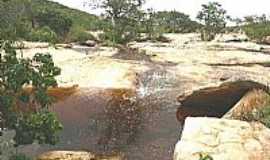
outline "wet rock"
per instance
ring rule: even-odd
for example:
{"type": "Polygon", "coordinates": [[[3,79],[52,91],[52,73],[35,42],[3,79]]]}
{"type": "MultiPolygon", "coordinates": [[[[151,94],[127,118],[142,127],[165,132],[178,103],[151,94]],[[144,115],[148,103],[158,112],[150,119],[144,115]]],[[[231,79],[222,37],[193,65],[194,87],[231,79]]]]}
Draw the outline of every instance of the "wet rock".
{"type": "Polygon", "coordinates": [[[51,151],[53,152],[48,152],[41,155],[36,159],[38,160],[96,160],[95,155],[91,153],[87,152],[71,151],[51,151]]]}
{"type": "Polygon", "coordinates": [[[215,39],[213,40],[216,42],[226,42],[224,43],[233,42],[245,42],[249,40],[249,39],[245,34],[241,34],[233,33],[235,34],[231,33],[233,34],[220,34],[216,35],[215,39]]]}
{"type": "Polygon", "coordinates": [[[261,124],[255,123],[249,123],[241,121],[235,120],[230,120],[211,118],[187,118],[185,124],[181,139],[177,144],[175,150],[174,156],[174,160],[197,160],[200,158],[200,154],[206,154],[210,156],[215,160],[256,160],[268,160],[270,157],[270,130],[261,124]]]}
{"type": "Polygon", "coordinates": [[[86,40],[88,41],[82,42],[79,44],[82,45],[90,47],[95,47],[96,46],[96,42],[91,40],[86,40]]]}
{"type": "Polygon", "coordinates": [[[89,152],[81,151],[52,151],[43,154],[39,156],[38,156],[37,160],[122,160],[123,158],[124,157],[120,154],[114,154],[109,156],[97,155],[89,152]]]}

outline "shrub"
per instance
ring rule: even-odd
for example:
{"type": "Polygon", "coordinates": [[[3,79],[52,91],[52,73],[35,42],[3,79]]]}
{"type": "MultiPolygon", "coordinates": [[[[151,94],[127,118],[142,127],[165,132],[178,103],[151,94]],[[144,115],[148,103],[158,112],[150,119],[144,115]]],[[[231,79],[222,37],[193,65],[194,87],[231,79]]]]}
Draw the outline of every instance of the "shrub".
{"type": "Polygon", "coordinates": [[[88,33],[87,33],[85,29],[81,27],[73,27],[69,33],[67,37],[66,42],[80,42],[78,43],[84,42],[88,40],[96,40],[96,39],[92,34],[88,33]]]}
{"type": "Polygon", "coordinates": [[[13,155],[10,159],[11,160],[33,160],[31,158],[26,156],[27,155],[21,154],[17,154],[13,155]]]}
{"type": "Polygon", "coordinates": [[[67,14],[61,13],[60,11],[56,10],[53,8],[40,8],[42,9],[38,9],[35,14],[35,17],[39,26],[43,27],[45,26],[49,26],[51,30],[52,30],[60,37],[64,39],[67,34],[69,33],[70,29],[72,26],[72,21],[70,17],[66,15],[69,15],[67,14]]]}
{"type": "Polygon", "coordinates": [[[15,142],[15,146],[22,145],[31,144],[35,141],[41,144],[55,144],[58,140],[57,134],[62,128],[62,126],[54,114],[49,111],[54,99],[47,94],[48,89],[57,86],[56,76],[60,75],[61,71],[60,68],[56,67],[52,59],[52,56],[48,54],[37,54],[31,59],[18,58],[16,50],[12,47],[12,43],[8,42],[4,42],[2,45],[3,50],[0,51],[1,56],[0,57],[0,110],[0,130],[6,129],[9,130],[14,130],[16,133],[14,140],[15,142]],[[32,90],[28,93],[25,89],[26,86],[31,86],[32,90]]]}
{"type": "Polygon", "coordinates": [[[243,27],[245,28],[243,28],[248,37],[259,42],[262,42],[263,40],[266,36],[270,36],[270,22],[265,22],[267,23],[258,23],[250,24],[246,26],[243,27]]]}
{"type": "Polygon", "coordinates": [[[270,106],[266,106],[268,107],[264,107],[263,109],[254,111],[251,113],[249,113],[243,116],[242,119],[242,120],[249,121],[255,121],[259,122],[263,124],[267,127],[270,128],[270,106]]]}
{"type": "Polygon", "coordinates": [[[200,155],[198,156],[200,156],[199,160],[214,160],[209,154],[205,153],[200,153],[200,155]]]}
{"type": "Polygon", "coordinates": [[[46,26],[39,29],[33,30],[32,31],[29,36],[28,40],[41,42],[45,42],[56,43],[58,39],[56,33],[49,28],[49,27],[46,26]]]}
{"type": "Polygon", "coordinates": [[[201,33],[202,40],[208,41],[213,40],[216,34],[221,33],[226,26],[226,19],[230,18],[226,15],[226,10],[223,9],[221,4],[220,4],[216,2],[210,2],[207,4],[202,5],[202,10],[198,13],[197,18],[204,26],[201,33]]]}

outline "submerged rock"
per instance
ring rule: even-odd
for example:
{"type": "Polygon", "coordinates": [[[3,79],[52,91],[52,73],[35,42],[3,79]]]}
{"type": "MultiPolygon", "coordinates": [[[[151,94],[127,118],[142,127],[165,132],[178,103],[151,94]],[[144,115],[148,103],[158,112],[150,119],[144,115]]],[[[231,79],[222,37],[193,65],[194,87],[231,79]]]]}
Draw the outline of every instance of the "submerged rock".
{"type": "Polygon", "coordinates": [[[211,118],[187,118],[185,124],[181,140],[177,144],[175,150],[174,156],[174,160],[198,160],[201,154],[205,154],[211,156],[215,160],[269,160],[270,156],[270,130],[261,124],[257,123],[249,123],[241,121],[235,120],[230,120],[211,118]]]}
{"type": "Polygon", "coordinates": [[[40,160],[95,160],[95,155],[91,153],[87,152],[71,151],[51,151],[53,152],[48,152],[41,155],[36,159],[40,160]]]}

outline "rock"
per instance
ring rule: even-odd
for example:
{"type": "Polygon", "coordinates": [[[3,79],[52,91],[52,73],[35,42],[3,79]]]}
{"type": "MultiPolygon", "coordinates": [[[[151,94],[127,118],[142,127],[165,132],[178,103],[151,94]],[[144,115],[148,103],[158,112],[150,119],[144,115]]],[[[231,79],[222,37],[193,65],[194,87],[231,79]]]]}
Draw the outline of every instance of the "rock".
{"type": "Polygon", "coordinates": [[[200,154],[205,154],[211,156],[215,160],[269,160],[270,156],[270,130],[261,124],[257,123],[249,123],[241,121],[235,120],[229,120],[213,118],[187,118],[185,123],[185,127],[183,131],[181,140],[177,144],[175,150],[174,156],[174,160],[197,160],[200,158],[200,154]]]}
{"type": "Polygon", "coordinates": [[[91,40],[86,40],[88,41],[82,42],[79,44],[82,45],[90,47],[95,47],[96,46],[96,42],[91,40]]]}
{"type": "Polygon", "coordinates": [[[56,44],[55,47],[58,48],[68,48],[69,49],[73,47],[73,44],[56,44]]]}
{"type": "Polygon", "coordinates": [[[252,113],[261,109],[265,107],[269,106],[270,100],[270,95],[263,90],[258,90],[254,89],[256,90],[252,90],[246,93],[240,101],[227,113],[223,116],[223,118],[230,119],[235,119],[240,120],[252,113]]]}
{"type": "Polygon", "coordinates": [[[24,41],[20,42],[16,42],[14,45],[15,48],[20,49],[29,49],[42,48],[46,48],[50,47],[50,44],[46,42],[35,42],[24,41]]]}
{"type": "Polygon", "coordinates": [[[265,44],[270,45],[270,36],[267,36],[263,38],[261,42],[261,43],[265,44]]]}
{"type": "Polygon", "coordinates": [[[81,151],[52,151],[43,154],[39,156],[38,156],[37,160],[121,160],[123,159],[123,155],[119,154],[108,156],[101,156],[93,154],[89,152],[81,151]]]}
{"type": "Polygon", "coordinates": [[[249,40],[249,38],[244,34],[239,34],[236,33],[232,34],[220,34],[216,35],[215,39],[213,40],[216,42],[226,42],[224,43],[233,42],[245,42],[249,40]]]}
{"type": "Polygon", "coordinates": [[[38,160],[94,160],[96,159],[94,154],[88,152],[72,151],[51,151],[53,152],[48,152],[41,155],[36,159],[38,160]]]}
{"type": "Polygon", "coordinates": [[[262,89],[266,87],[266,85],[250,81],[242,81],[236,80],[238,81],[227,81],[223,83],[219,84],[213,84],[210,86],[204,88],[200,88],[197,90],[193,90],[190,92],[185,94],[178,97],[178,101],[181,103],[181,107],[177,110],[177,117],[179,121],[183,121],[186,117],[190,116],[194,117],[195,116],[203,117],[204,116],[217,117],[221,117],[225,114],[244,96],[250,91],[254,89],[262,89]]]}

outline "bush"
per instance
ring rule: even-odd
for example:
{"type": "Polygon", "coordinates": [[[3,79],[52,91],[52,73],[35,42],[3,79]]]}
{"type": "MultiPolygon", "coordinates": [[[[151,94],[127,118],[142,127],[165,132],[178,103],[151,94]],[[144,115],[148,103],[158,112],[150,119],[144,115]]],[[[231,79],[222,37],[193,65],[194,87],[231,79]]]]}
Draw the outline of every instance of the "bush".
{"type": "Polygon", "coordinates": [[[270,22],[265,22],[267,23],[257,23],[248,25],[243,28],[248,37],[259,42],[262,42],[265,37],[270,36],[270,22]]]}
{"type": "Polygon", "coordinates": [[[26,156],[27,155],[21,154],[17,154],[13,155],[10,159],[11,160],[33,160],[31,158],[26,156]]]}
{"type": "Polygon", "coordinates": [[[32,31],[29,36],[28,40],[41,42],[45,42],[56,43],[58,40],[56,33],[49,28],[49,27],[46,26],[39,29],[33,30],[32,31]]]}
{"type": "Polygon", "coordinates": [[[88,40],[96,40],[96,39],[92,34],[88,33],[87,33],[85,29],[80,27],[73,27],[69,33],[67,37],[66,42],[80,42],[78,43],[84,42],[88,40]]]}
{"type": "Polygon", "coordinates": [[[16,50],[12,46],[12,42],[6,41],[1,44],[3,50],[0,50],[0,53],[4,53],[4,55],[0,56],[0,81],[1,79],[0,88],[0,110],[1,116],[0,127],[0,131],[4,129],[13,130],[17,133],[13,139],[15,142],[15,146],[31,144],[36,141],[40,144],[50,144],[54,145],[58,140],[58,134],[62,127],[55,114],[50,112],[50,108],[55,99],[47,94],[48,89],[57,86],[56,76],[60,75],[61,69],[55,66],[51,55],[38,53],[31,59],[18,58],[16,50]],[[32,89],[28,92],[25,89],[26,86],[31,86],[32,89]]]}

